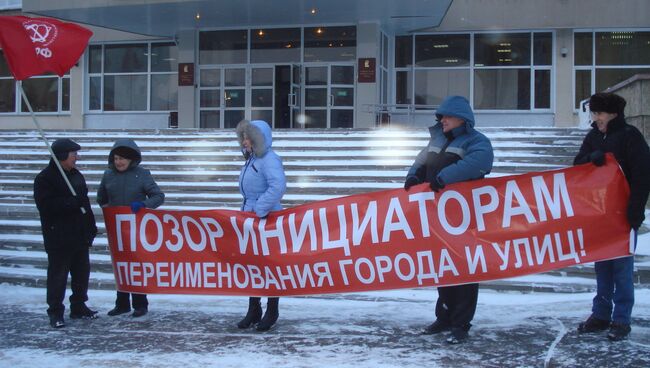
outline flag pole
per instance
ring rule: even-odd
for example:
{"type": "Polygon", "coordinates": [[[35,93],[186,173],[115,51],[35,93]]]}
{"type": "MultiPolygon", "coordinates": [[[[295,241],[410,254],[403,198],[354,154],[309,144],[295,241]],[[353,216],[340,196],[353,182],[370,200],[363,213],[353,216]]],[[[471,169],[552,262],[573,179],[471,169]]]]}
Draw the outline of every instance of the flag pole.
{"type": "MultiPolygon", "coordinates": [[[[27,106],[31,117],[38,130],[40,135],[46,146],[52,158],[60,173],[68,187],[71,193],[74,197],[78,197],[76,192],[72,186],[65,172],[56,156],[53,151],[50,144],[45,135],[34,113],[31,105],[22,87],[22,81],[17,81],[18,85],[21,95],[27,106]]],[[[82,205],[80,208],[82,213],[84,214],[86,213],[85,209],[82,205]]]]}

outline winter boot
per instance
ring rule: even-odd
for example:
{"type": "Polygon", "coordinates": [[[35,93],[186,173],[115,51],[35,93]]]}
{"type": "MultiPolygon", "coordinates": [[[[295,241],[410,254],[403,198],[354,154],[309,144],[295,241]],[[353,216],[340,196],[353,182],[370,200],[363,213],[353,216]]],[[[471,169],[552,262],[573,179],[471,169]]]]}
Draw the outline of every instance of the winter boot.
{"type": "Polygon", "coordinates": [[[116,306],[108,312],[108,316],[115,316],[127,313],[131,311],[131,308],[127,306],[128,307],[124,307],[116,306]]]}
{"type": "Polygon", "coordinates": [[[279,298],[268,298],[267,307],[266,311],[263,318],[261,320],[257,325],[256,330],[259,331],[267,331],[271,329],[271,328],[276,322],[279,316],[278,306],[279,302],[279,298]]]}
{"type": "Polygon", "coordinates": [[[49,316],[50,324],[51,328],[62,328],[66,325],[65,324],[62,312],[61,314],[53,314],[49,316]]]}
{"type": "Polygon", "coordinates": [[[578,333],[582,334],[583,333],[591,333],[603,331],[610,327],[610,321],[603,320],[595,317],[592,315],[584,322],[579,324],[578,329],[578,333]]]}
{"type": "Polygon", "coordinates": [[[137,317],[141,317],[147,314],[148,312],[148,307],[142,307],[140,308],[135,308],[133,314],[132,312],[132,317],[137,318],[137,317]]]}
{"type": "Polygon", "coordinates": [[[70,318],[73,319],[94,319],[98,318],[98,312],[90,309],[83,303],[80,303],[71,305],[70,318]]]}
{"type": "Polygon", "coordinates": [[[254,324],[258,323],[261,319],[262,315],[262,310],[260,300],[260,298],[249,298],[249,305],[248,310],[246,316],[242,320],[238,322],[237,326],[241,329],[245,329],[250,327],[254,324]]]}
{"type": "Polygon", "coordinates": [[[451,327],[446,323],[442,321],[438,319],[435,321],[430,325],[425,328],[422,332],[422,334],[427,335],[437,334],[441,332],[450,330],[451,327]]]}
{"type": "Polygon", "coordinates": [[[469,337],[468,332],[469,331],[464,328],[453,328],[452,327],[450,336],[447,338],[446,342],[450,344],[458,344],[464,342],[469,337]]]}
{"type": "Polygon", "coordinates": [[[607,336],[609,340],[614,341],[619,341],[624,339],[628,336],[631,331],[631,328],[629,324],[612,323],[607,336]]]}

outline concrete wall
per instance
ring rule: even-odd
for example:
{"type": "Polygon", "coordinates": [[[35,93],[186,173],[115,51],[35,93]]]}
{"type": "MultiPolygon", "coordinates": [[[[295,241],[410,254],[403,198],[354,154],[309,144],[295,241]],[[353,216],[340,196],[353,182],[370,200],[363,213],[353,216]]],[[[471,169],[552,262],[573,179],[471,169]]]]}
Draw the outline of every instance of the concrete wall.
{"type": "Polygon", "coordinates": [[[650,74],[641,74],[633,77],[607,90],[607,92],[614,92],[626,99],[627,103],[625,110],[626,121],[635,126],[644,134],[646,140],[650,142],[650,74]]]}
{"type": "Polygon", "coordinates": [[[551,89],[554,94],[554,106],[555,112],[554,125],[559,127],[574,126],[578,125],[577,115],[574,111],[573,78],[573,61],[574,57],[573,46],[573,31],[570,29],[561,29],[556,31],[554,67],[554,77],[555,86],[551,89]],[[561,51],[565,49],[567,52],[565,57],[561,51]]]}
{"type": "Polygon", "coordinates": [[[192,86],[178,86],[178,128],[194,128],[199,126],[198,118],[196,116],[196,111],[195,98],[198,98],[198,92],[196,87],[198,82],[198,63],[196,59],[196,54],[195,50],[196,44],[196,32],[192,30],[178,32],[178,47],[179,63],[194,63],[195,69],[195,84],[192,86]]]}
{"type": "Polygon", "coordinates": [[[375,58],[376,62],[376,83],[356,83],[356,91],[355,102],[356,106],[355,117],[355,127],[360,128],[372,127],[375,126],[375,113],[369,112],[365,105],[372,104],[376,104],[378,100],[379,82],[380,40],[380,32],[379,25],[375,23],[367,23],[363,24],[357,24],[357,59],[362,58],[375,58]]]}

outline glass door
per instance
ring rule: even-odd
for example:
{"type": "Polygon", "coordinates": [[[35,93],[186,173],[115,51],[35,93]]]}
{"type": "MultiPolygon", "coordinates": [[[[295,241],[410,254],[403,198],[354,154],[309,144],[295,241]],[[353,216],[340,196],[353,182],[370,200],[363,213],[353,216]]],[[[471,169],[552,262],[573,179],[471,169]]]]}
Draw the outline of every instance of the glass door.
{"type": "Polygon", "coordinates": [[[331,65],[313,65],[305,66],[304,97],[305,128],[351,128],[354,124],[354,97],[355,93],[354,80],[354,64],[331,65]]]}
{"type": "Polygon", "coordinates": [[[275,70],[273,66],[269,66],[267,67],[255,67],[251,68],[251,84],[250,88],[251,94],[251,104],[250,102],[251,111],[250,120],[261,120],[265,121],[273,127],[278,124],[274,125],[274,81],[275,70]]]}
{"type": "Polygon", "coordinates": [[[199,103],[199,126],[202,128],[234,128],[240,120],[244,119],[247,106],[247,102],[246,67],[207,67],[200,70],[199,79],[199,92],[200,96],[199,103]]]}
{"type": "Polygon", "coordinates": [[[328,108],[330,104],[330,100],[328,84],[329,78],[329,69],[327,65],[312,65],[304,67],[304,128],[327,128],[328,116],[328,108]]]}
{"type": "Polygon", "coordinates": [[[329,110],[329,128],[352,128],[354,124],[355,85],[354,87],[355,74],[354,65],[330,65],[329,94],[329,99],[330,103],[329,110]]]}
{"type": "Polygon", "coordinates": [[[290,92],[288,96],[288,104],[290,108],[290,128],[305,128],[305,123],[303,107],[304,105],[303,96],[302,73],[302,67],[295,64],[291,66],[290,81],[290,92]]]}

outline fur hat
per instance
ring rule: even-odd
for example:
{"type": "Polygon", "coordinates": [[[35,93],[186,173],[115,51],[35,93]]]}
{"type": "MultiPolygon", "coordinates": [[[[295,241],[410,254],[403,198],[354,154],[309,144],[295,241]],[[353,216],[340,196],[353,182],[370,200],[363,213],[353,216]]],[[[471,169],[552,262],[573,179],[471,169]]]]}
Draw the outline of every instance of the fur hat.
{"type": "Polygon", "coordinates": [[[616,94],[612,93],[596,93],[590,97],[589,103],[589,107],[592,112],[600,112],[615,113],[623,116],[624,109],[626,105],[626,101],[620,96],[616,94]]]}
{"type": "Polygon", "coordinates": [[[52,143],[51,148],[57,160],[62,161],[67,159],[69,152],[77,151],[81,149],[81,146],[70,139],[66,138],[61,138],[56,140],[52,143]]]}

